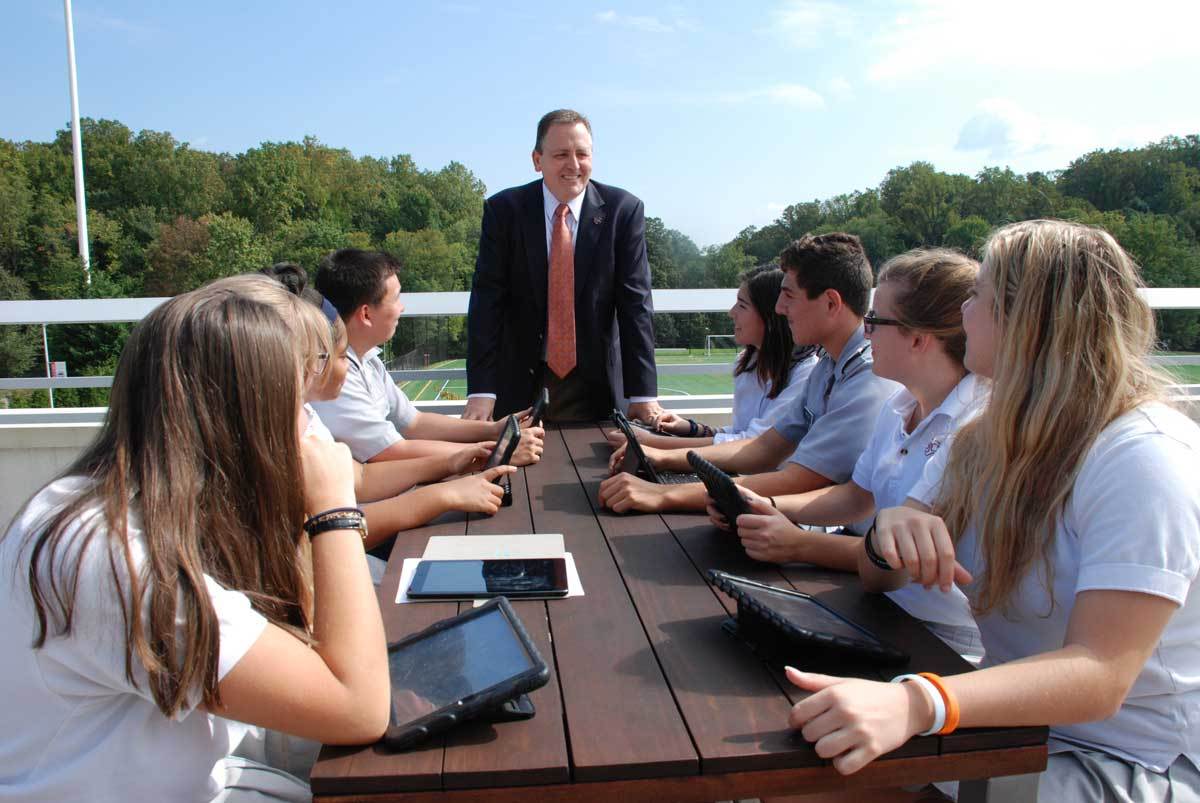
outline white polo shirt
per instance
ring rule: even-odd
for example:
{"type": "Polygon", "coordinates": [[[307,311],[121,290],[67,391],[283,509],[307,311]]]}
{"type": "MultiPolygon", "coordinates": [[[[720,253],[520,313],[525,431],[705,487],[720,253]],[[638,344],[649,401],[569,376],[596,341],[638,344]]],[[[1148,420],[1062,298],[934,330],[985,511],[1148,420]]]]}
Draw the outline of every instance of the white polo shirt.
{"type": "MultiPolygon", "coordinates": [[[[1179,605],[1116,715],[1102,721],[1050,727],[1052,753],[1072,749],[1073,744],[1097,749],[1162,773],[1181,754],[1200,767],[1200,595],[1194,594],[1200,566],[1200,428],[1177,409],[1148,403],[1117,419],[1100,433],[1081,463],[1074,485],[1057,525],[1052,548],[1054,606],[1044,586],[1040,560],[1015,589],[1008,612],[997,611],[977,620],[986,652],[985,667],[1062,648],[1077,593],[1090,590],[1133,591],[1162,597],[1179,605]]],[[[910,496],[926,504],[934,503],[950,449],[941,449],[910,496]]],[[[983,569],[975,527],[969,527],[956,544],[957,560],[977,578],[983,569]]]]}
{"type": "Polygon", "coordinates": [[[714,436],[714,444],[729,441],[754,438],[771,428],[781,415],[791,408],[804,392],[808,377],[819,359],[813,354],[794,363],[789,372],[787,386],[773,399],[767,397],[768,387],[762,383],[754,368],[734,376],[734,394],[731,424],[718,429],[714,436]]]}
{"type": "MultiPolygon", "coordinates": [[[[878,418],[869,443],[855,465],[852,482],[873,494],[876,510],[902,505],[914,485],[918,482],[929,459],[937,454],[951,434],[975,413],[986,399],[985,383],[969,372],[935,409],[928,413],[911,432],[905,430],[906,423],[918,402],[907,389],[902,388],[885,403],[878,418]]],[[[924,621],[961,627],[976,627],[966,597],[956,586],[944,593],[936,586],[928,590],[915,583],[888,593],[889,597],[913,616],[924,621]]]]}
{"type": "Polygon", "coordinates": [[[372,348],[361,358],[349,347],[347,351],[350,363],[344,384],[337,399],[330,401],[313,401],[312,406],[335,439],[348,445],[356,462],[366,462],[403,438],[402,433],[412,422],[418,411],[391,378],[379,356],[380,348],[372,348]]]}
{"type": "MultiPolygon", "coordinates": [[[[186,706],[172,719],[164,715],[154,702],[147,673],[135,654],[131,663],[136,684],[125,677],[125,626],[109,560],[114,553],[124,588],[129,587],[122,551],[100,531],[83,551],[70,533],[63,541],[65,557],[80,566],[72,634],[62,637],[51,628],[42,648],[33,648],[35,613],[28,583],[29,549],[22,548],[26,535],[38,528],[38,522],[74,500],[91,481],[80,476],[56,480],[37,494],[0,544],[0,685],[5,690],[0,712],[0,800],[41,801],[211,801],[228,783],[222,761],[232,748],[228,723],[198,708],[200,689],[190,689],[186,706]]],[[[224,678],[260,637],[267,624],[242,592],[226,589],[206,575],[202,578],[215,614],[219,635],[218,680],[224,678]]],[[[137,511],[130,511],[128,533],[135,567],[142,567],[148,557],[137,511]]],[[[79,523],[93,524],[101,512],[94,505],[79,516],[79,523]]],[[[145,626],[149,607],[142,611],[145,626]]]]}

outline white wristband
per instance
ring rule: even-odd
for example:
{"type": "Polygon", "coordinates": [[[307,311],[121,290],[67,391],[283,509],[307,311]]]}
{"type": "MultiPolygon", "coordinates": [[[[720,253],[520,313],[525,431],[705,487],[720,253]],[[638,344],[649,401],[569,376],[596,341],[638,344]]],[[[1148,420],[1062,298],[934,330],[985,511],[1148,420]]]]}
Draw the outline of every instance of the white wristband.
{"type": "Polygon", "coordinates": [[[945,702],[939,690],[927,679],[915,674],[903,674],[892,679],[891,683],[900,683],[906,681],[913,681],[920,687],[932,703],[934,710],[934,721],[932,727],[917,735],[924,736],[937,734],[945,726],[946,710],[945,702]]]}

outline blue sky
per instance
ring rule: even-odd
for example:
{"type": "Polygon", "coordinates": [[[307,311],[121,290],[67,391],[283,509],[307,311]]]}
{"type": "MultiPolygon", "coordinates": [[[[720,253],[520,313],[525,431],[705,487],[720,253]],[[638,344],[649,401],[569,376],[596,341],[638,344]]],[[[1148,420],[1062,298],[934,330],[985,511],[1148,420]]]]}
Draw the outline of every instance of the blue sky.
{"type": "MultiPolygon", "coordinates": [[[[529,159],[536,119],[551,107],[572,106],[591,116],[595,133],[594,178],[635,191],[651,214],[704,245],[726,241],[747,225],[768,224],[788,204],[878,185],[890,168],[925,159],[944,170],[973,174],[991,164],[1022,171],[1058,169],[1088,149],[1136,146],[1168,135],[1200,132],[1199,2],[1184,0],[1121,2],[922,0],[841,3],[817,1],[657,3],[541,3],[259,0],[153,3],[131,0],[74,0],[81,115],[117,119],[134,129],[166,130],[197,148],[238,153],[263,141],[297,140],[308,134],[360,156],[408,153],[425,169],[460,160],[494,191],[535,178],[529,159]]],[[[47,141],[70,119],[62,5],[48,0],[5,0],[6,46],[0,52],[0,138],[47,141]]]]}

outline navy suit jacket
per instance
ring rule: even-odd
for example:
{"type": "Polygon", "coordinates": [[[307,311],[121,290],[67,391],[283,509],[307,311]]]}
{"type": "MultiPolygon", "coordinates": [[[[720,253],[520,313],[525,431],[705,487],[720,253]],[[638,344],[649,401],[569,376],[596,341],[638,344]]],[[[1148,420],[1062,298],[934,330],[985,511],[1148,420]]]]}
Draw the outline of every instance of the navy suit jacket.
{"type": "MultiPolygon", "coordinates": [[[[540,364],[546,353],[548,262],[542,180],[504,190],[485,200],[479,249],[468,310],[468,393],[491,392],[497,394],[496,417],[529,407],[540,385],[540,364]]],[[[574,279],[577,362],[575,371],[592,384],[610,389],[614,398],[657,395],[650,276],[647,258],[643,204],[638,198],[616,187],[589,182],[581,209],[574,252],[574,279]]]]}

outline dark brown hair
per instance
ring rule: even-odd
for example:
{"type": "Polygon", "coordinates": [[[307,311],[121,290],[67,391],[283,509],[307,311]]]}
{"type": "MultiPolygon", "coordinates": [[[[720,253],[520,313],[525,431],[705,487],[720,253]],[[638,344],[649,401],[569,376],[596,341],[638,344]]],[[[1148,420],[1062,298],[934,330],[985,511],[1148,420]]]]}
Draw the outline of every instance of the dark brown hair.
{"type": "Polygon", "coordinates": [[[830,289],[837,291],[846,305],[859,317],[865,315],[872,283],[870,264],[860,240],[856,235],[839,232],[817,235],[806,235],[794,241],[784,248],[779,257],[781,268],[794,273],[797,285],[805,290],[810,300],[830,289]]]}
{"type": "Polygon", "coordinates": [[[582,122],[590,136],[593,132],[590,123],[587,117],[576,111],[569,109],[558,109],[545,114],[538,122],[534,150],[539,154],[543,152],[543,143],[546,134],[553,125],[561,124],[572,125],[582,122]]]}
{"type": "Polygon", "coordinates": [[[746,285],[752,306],[763,322],[764,330],[762,348],[746,344],[735,367],[735,377],[754,369],[760,383],[768,388],[767,397],[773,399],[786,389],[789,382],[791,369],[797,361],[806,358],[815,351],[815,347],[806,346],[797,352],[786,318],[776,313],[775,308],[784,273],[775,265],[764,265],[750,269],[743,274],[740,283],[746,285]]]}
{"type": "MultiPolygon", "coordinates": [[[[35,649],[49,637],[71,634],[85,550],[101,549],[122,610],[126,677],[135,684],[134,661],[146,669],[155,704],[167,717],[176,714],[198,688],[206,705],[218,705],[219,624],[206,586],[205,575],[226,588],[241,591],[268,620],[308,640],[310,598],[297,557],[304,514],[302,471],[296,427],[301,362],[287,326],[273,309],[228,289],[201,289],[172,298],[145,317],[130,334],[115,372],[108,414],[98,437],[62,475],[87,478],[87,486],[75,499],[29,530],[22,548],[30,548],[28,579],[37,621],[35,649]],[[139,517],[145,558],[138,560],[129,537],[130,514],[139,517]]],[[[107,584],[108,579],[88,578],[85,582],[107,584]]]]}
{"type": "Polygon", "coordinates": [[[962,324],[962,306],[974,286],[980,267],[978,262],[955,250],[940,248],[917,248],[893,257],[880,270],[878,283],[890,282],[899,286],[895,300],[895,317],[907,329],[928,332],[941,341],[947,354],[961,365],[965,354],[966,339],[962,324]]]}

